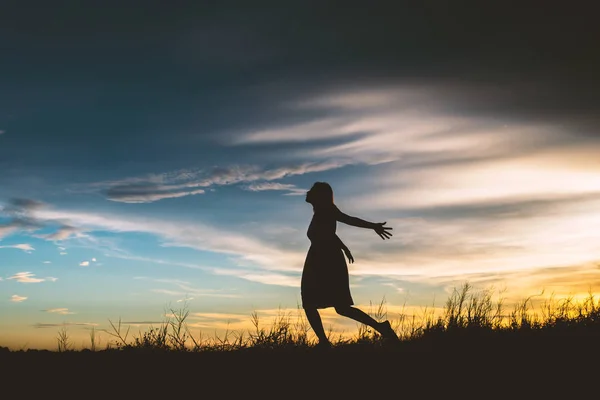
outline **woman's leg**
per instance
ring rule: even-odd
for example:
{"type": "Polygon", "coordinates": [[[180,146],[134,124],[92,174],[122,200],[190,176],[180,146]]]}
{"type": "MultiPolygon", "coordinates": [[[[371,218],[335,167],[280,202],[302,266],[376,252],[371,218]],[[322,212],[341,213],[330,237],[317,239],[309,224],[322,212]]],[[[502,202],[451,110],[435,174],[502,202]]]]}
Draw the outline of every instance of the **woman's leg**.
{"type": "Polygon", "coordinates": [[[329,343],[329,341],[325,333],[322,322],[321,318],[316,308],[305,308],[304,310],[310,325],[319,340],[319,342],[324,344],[329,343]]]}
{"type": "Polygon", "coordinates": [[[350,306],[339,306],[335,308],[336,312],[341,315],[355,320],[361,323],[371,327],[379,332],[383,337],[388,338],[397,338],[396,334],[391,327],[388,321],[381,323],[378,322],[370,316],[361,310],[357,308],[350,306]]]}

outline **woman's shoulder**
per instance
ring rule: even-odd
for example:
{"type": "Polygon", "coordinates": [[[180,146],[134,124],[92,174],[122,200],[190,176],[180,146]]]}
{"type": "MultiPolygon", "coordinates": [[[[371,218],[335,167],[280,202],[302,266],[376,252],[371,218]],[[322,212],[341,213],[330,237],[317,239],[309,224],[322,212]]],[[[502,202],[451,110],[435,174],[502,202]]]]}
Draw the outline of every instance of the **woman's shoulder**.
{"type": "Polygon", "coordinates": [[[333,205],[329,206],[323,207],[318,210],[315,210],[315,216],[324,217],[328,217],[337,218],[337,217],[341,212],[336,205],[333,205]]]}

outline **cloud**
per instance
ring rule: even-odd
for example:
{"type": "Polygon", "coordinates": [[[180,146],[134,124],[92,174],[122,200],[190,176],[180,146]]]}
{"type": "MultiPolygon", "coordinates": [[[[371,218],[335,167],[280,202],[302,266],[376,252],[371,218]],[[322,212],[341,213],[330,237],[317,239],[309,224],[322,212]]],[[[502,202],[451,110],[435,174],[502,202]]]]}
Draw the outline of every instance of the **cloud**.
{"type": "Polygon", "coordinates": [[[89,266],[89,261],[84,261],[79,264],[81,266],[89,266]]]}
{"type": "Polygon", "coordinates": [[[182,288],[183,290],[156,289],[152,289],[152,292],[157,293],[165,294],[171,296],[184,296],[189,294],[193,294],[194,296],[201,297],[226,298],[239,298],[243,297],[242,295],[233,293],[219,293],[218,291],[208,290],[196,289],[189,287],[191,288],[182,288]]]}
{"type": "Polygon", "coordinates": [[[13,302],[22,302],[28,299],[28,297],[25,297],[17,295],[12,295],[10,301],[13,302]]]}
{"type": "Polygon", "coordinates": [[[39,209],[44,207],[47,205],[43,202],[26,198],[14,198],[10,200],[7,209],[13,212],[18,214],[24,212],[22,211],[27,211],[39,209]]]}
{"type": "Polygon", "coordinates": [[[35,278],[35,274],[34,274],[30,272],[19,272],[8,278],[6,279],[16,280],[17,282],[24,283],[36,283],[43,282],[46,280],[42,278],[35,278]]]}
{"type": "Polygon", "coordinates": [[[50,219],[61,219],[68,220],[70,224],[91,231],[96,229],[114,232],[143,232],[156,235],[172,245],[216,252],[235,256],[238,260],[260,265],[273,270],[285,269],[296,272],[301,267],[303,254],[279,249],[253,237],[233,232],[227,231],[200,223],[193,223],[175,222],[149,218],[138,218],[130,216],[125,218],[116,215],[85,213],[47,209],[36,211],[35,216],[41,220],[50,219]]]}
{"type": "MultiPolygon", "coordinates": [[[[190,282],[184,281],[178,279],[158,278],[152,278],[141,276],[133,278],[137,280],[146,280],[158,283],[165,283],[170,285],[177,286],[177,290],[160,288],[152,289],[151,292],[165,294],[171,296],[183,297],[184,298],[176,301],[179,302],[193,299],[192,295],[200,297],[210,297],[233,298],[237,298],[242,297],[236,293],[229,293],[225,290],[217,289],[201,289],[193,287],[190,282]]],[[[183,265],[178,263],[170,264],[173,265],[183,265]]]]}
{"type": "MultiPolygon", "coordinates": [[[[414,174],[397,174],[395,162],[380,167],[380,188],[369,186],[375,179],[367,180],[359,192],[369,193],[369,198],[358,195],[337,198],[346,206],[341,209],[352,215],[357,210],[377,218],[382,215],[395,230],[391,241],[366,240],[372,232],[347,228],[342,223],[337,227],[345,242],[352,248],[357,262],[350,267],[351,276],[386,276],[415,278],[422,282],[437,276],[459,276],[481,272],[500,274],[514,270],[584,263],[600,257],[595,233],[600,227],[600,215],[589,210],[598,209],[598,200],[591,196],[583,203],[580,199],[567,201],[559,196],[549,209],[533,203],[528,206],[517,196],[512,204],[500,195],[481,202],[477,205],[456,201],[444,203],[436,202],[435,189],[456,181],[482,178],[461,169],[461,163],[447,170],[434,163],[413,170],[414,174]],[[402,190],[388,194],[388,209],[378,202],[390,187],[403,186],[408,194],[404,198],[402,190]],[[423,195],[422,205],[417,204],[418,196],[410,196],[411,190],[429,187],[430,196],[423,195]],[[429,170],[437,172],[435,181],[421,179],[429,170]],[[558,228],[550,232],[546,229],[550,220],[558,228]]],[[[118,215],[86,213],[46,208],[34,211],[33,215],[43,221],[59,219],[87,231],[102,230],[114,232],[142,232],[155,235],[171,245],[181,246],[233,256],[234,267],[216,268],[199,265],[163,262],[167,264],[203,269],[214,274],[221,274],[261,283],[297,287],[306,250],[304,246],[287,244],[289,237],[265,238],[264,233],[250,234],[239,231],[232,232],[200,223],[173,222],[154,218],[124,217],[118,215]]],[[[198,296],[181,287],[156,287],[158,292],[179,297],[189,294],[196,297],[216,294],[203,291],[198,296]]],[[[593,182],[593,175],[582,174],[583,182],[593,182]]],[[[304,237],[304,232],[290,232],[301,241],[304,237]]],[[[491,168],[501,174],[511,169],[491,168]]],[[[541,156],[532,163],[540,163],[545,158],[541,156]]],[[[506,160],[492,160],[490,166],[506,160]]],[[[490,176],[481,183],[493,182],[490,176]]],[[[577,180],[572,180],[569,185],[578,185],[577,180]]]]}
{"type": "Polygon", "coordinates": [[[155,185],[149,185],[124,185],[111,187],[106,192],[107,199],[118,202],[129,203],[148,203],[171,198],[177,198],[192,195],[202,194],[206,192],[202,189],[187,191],[169,191],[165,187],[166,191],[155,185]]]}
{"type": "Polygon", "coordinates": [[[3,224],[5,225],[0,225],[0,239],[9,235],[13,232],[17,230],[18,230],[19,227],[13,224],[3,224]]]}
{"type": "Polygon", "coordinates": [[[75,313],[68,310],[68,308],[53,308],[51,309],[41,310],[50,313],[58,314],[62,315],[66,315],[75,314],[75,313]]]}
{"type": "Polygon", "coordinates": [[[284,184],[276,182],[264,182],[258,183],[251,184],[245,187],[246,190],[258,192],[259,191],[287,191],[289,195],[302,195],[306,193],[306,189],[299,188],[292,184],[284,184]]]}
{"type": "MultiPolygon", "coordinates": [[[[118,181],[99,182],[89,185],[94,189],[104,190],[107,199],[118,202],[133,203],[147,203],[169,198],[173,198],[205,193],[206,188],[252,182],[271,181],[294,176],[340,168],[355,163],[350,159],[341,159],[313,162],[303,162],[293,165],[286,165],[273,168],[265,169],[255,165],[235,165],[224,167],[217,167],[207,170],[180,170],[159,175],[149,175],[145,177],[128,178],[118,181]]],[[[264,183],[253,186],[258,188],[266,187],[264,183]]],[[[289,192],[297,192],[291,188],[289,192]]]]}
{"type": "Polygon", "coordinates": [[[12,219],[7,223],[0,224],[0,239],[8,236],[15,232],[22,231],[27,231],[29,232],[37,230],[43,227],[36,221],[32,220],[24,215],[23,214],[16,216],[10,208],[6,208],[2,209],[0,206],[0,211],[8,215],[12,219]]]}
{"type": "Polygon", "coordinates": [[[92,258],[91,261],[93,262],[97,262],[96,258],[92,258]]]}
{"type": "Polygon", "coordinates": [[[66,255],[69,253],[65,252],[61,252],[58,254],[62,255],[66,255]]]}
{"type": "MultiPolygon", "coordinates": [[[[585,234],[573,238],[572,251],[555,252],[556,244],[547,243],[548,237],[536,237],[539,228],[543,228],[544,224],[529,222],[525,231],[521,216],[515,215],[513,219],[505,219],[490,225],[486,219],[475,219],[466,224],[464,220],[448,221],[441,225],[437,219],[419,218],[390,219],[387,224],[399,230],[394,237],[395,246],[390,246],[389,242],[365,241],[364,237],[370,232],[340,229],[358,261],[350,268],[353,276],[380,276],[413,277],[426,281],[432,277],[445,275],[458,276],[479,271],[497,274],[509,270],[587,261],[595,252],[596,241],[585,239],[585,234]],[[511,232],[519,232],[518,236],[511,237],[511,232]],[[502,237],[499,232],[506,232],[502,237]]],[[[256,282],[294,287],[299,286],[299,276],[306,250],[285,250],[277,247],[277,242],[267,245],[255,237],[248,237],[197,224],[173,223],[153,219],[120,218],[116,216],[68,212],[56,210],[43,210],[44,216],[69,219],[76,225],[83,224],[89,229],[100,229],[116,232],[139,231],[153,234],[182,246],[234,255],[239,266],[227,268],[217,268],[180,263],[164,262],[164,264],[203,269],[214,274],[222,274],[256,282]]],[[[195,297],[206,296],[229,296],[238,294],[206,291],[195,288],[185,282],[172,283],[176,288],[154,288],[155,292],[180,297],[191,295],[195,297]]],[[[573,211],[566,211],[566,217],[573,218],[573,211]]],[[[579,211],[591,209],[588,204],[579,211]]],[[[577,232],[572,227],[565,231],[577,232]]],[[[556,243],[565,238],[556,237],[556,243]]],[[[160,260],[149,260],[160,264],[160,260]]]]}
{"type": "Polygon", "coordinates": [[[81,236],[82,234],[79,230],[58,220],[48,220],[42,221],[32,216],[32,212],[45,208],[47,204],[36,200],[23,198],[12,199],[4,206],[0,206],[0,215],[4,214],[10,218],[8,222],[0,225],[0,239],[11,234],[21,231],[31,232],[32,236],[52,241],[66,240],[72,236],[81,236]],[[52,230],[54,232],[36,234],[36,232],[44,228],[52,230]]]}
{"type": "MultiPolygon", "coordinates": [[[[378,191],[377,196],[361,195],[354,199],[356,206],[364,206],[381,209],[419,209],[449,206],[472,205],[503,202],[525,202],[550,200],[564,197],[600,195],[600,176],[595,168],[577,168],[574,163],[586,157],[585,153],[571,155],[566,152],[552,156],[543,152],[522,157],[516,156],[510,159],[483,161],[472,164],[464,164],[432,166],[404,174],[381,176],[379,182],[384,188],[378,191]]],[[[401,163],[394,168],[402,168],[401,163]]]]}
{"type": "Polygon", "coordinates": [[[194,299],[194,297],[185,297],[187,298],[179,299],[176,301],[177,303],[190,301],[194,299]]]}
{"type": "Polygon", "coordinates": [[[297,274],[280,273],[276,272],[262,271],[258,269],[250,269],[238,268],[232,269],[218,268],[214,268],[210,271],[218,275],[234,276],[243,279],[268,285],[274,285],[292,287],[300,287],[300,280],[297,274]]]}
{"type": "Polygon", "coordinates": [[[72,236],[76,236],[80,234],[79,230],[71,226],[65,225],[60,225],[54,232],[46,234],[34,235],[37,237],[45,239],[51,241],[60,241],[68,239],[72,236]]]}
{"type": "Polygon", "coordinates": [[[0,135],[2,135],[7,131],[4,130],[0,130],[0,135]]]}
{"type": "Polygon", "coordinates": [[[147,325],[162,325],[166,322],[164,321],[122,321],[121,324],[126,325],[140,326],[147,325]]]}
{"type": "Polygon", "coordinates": [[[51,261],[43,261],[44,264],[51,264],[51,261]]]}
{"type": "MultiPolygon", "coordinates": [[[[471,96],[476,99],[487,96],[480,86],[466,84],[460,87],[446,83],[419,82],[398,84],[388,83],[381,88],[356,83],[345,89],[337,88],[304,98],[289,102],[289,108],[301,115],[307,110],[312,111],[327,112],[327,117],[316,117],[308,122],[294,123],[274,130],[267,127],[261,131],[241,132],[232,138],[231,145],[260,144],[278,144],[282,150],[277,153],[289,159],[303,159],[308,154],[316,160],[351,160],[348,164],[372,164],[405,159],[416,159],[433,155],[439,158],[449,154],[454,157],[483,156],[514,153],[515,148],[521,151],[543,145],[552,145],[551,135],[558,135],[556,127],[548,124],[489,117],[485,115],[466,115],[450,109],[458,96],[471,96]],[[299,148],[292,143],[300,138],[306,141],[307,145],[299,148]],[[331,138],[328,142],[322,143],[322,138],[331,138]]],[[[487,89],[493,93],[503,90],[493,86],[487,89]]]]}
{"type": "Polygon", "coordinates": [[[35,249],[29,244],[17,244],[15,245],[10,245],[0,246],[0,248],[13,248],[18,249],[29,252],[30,251],[34,251],[35,249]]]}
{"type": "Polygon", "coordinates": [[[77,326],[85,326],[83,327],[92,326],[98,326],[98,324],[96,323],[82,322],[65,322],[61,323],[36,323],[32,326],[39,329],[46,328],[54,328],[58,327],[77,326]]]}
{"type": "Polygon", "coordinates": [[[59,279],[55,277],[36,278],[34,273],[28,272],[19,272],[7,278],[7,279],[14,280],[21,283],[38,283],[46,281],[55,282],[59,279]]]}
{"type": "MultiPolygon", "coordinates": [[[[175,279],[154,278],[144,277],[135,277],[135,279],[144,280],[160,283],[165,283],[176,287],[176,289],[171,289],[159,288],[151,289],[152,292],[157,293],[180,297],[182,297],[175,302],[180,302],[193,299],[192,296],[203,297],[235,298],[242,297],[237,293],[233,293],[224,289],[207,289],[194,287],[188,282],[175,279]]],[[[173,265],[182,265],[177,263],[176,263],[173,265]]]]}
{"type": "MultiPolygon", "coordinates": [[[[189,327],[194,328],[236,331],[240,332],[245,331],[254,331],[256,328],[253,323],[252,313],[257,315],[261,327],[271,326],[278,321],[286,320],[293,324],[297,322],[305,321],[305,317],[303,311],[297,309],[287,310],[283,310],[279,309],[263,309],[253,310],[251,314],[233,313],[201,312],[190,313],[188,317],[189,327]]],[[[335,313],[333,310],[323,310],[323,319],[326,324],[336,320],[335,313]]]]}
{"type": "Polygon", "coordinates": [[[181,285],[180,290],[162,289],[162,288],[150,290],[155,293],[165,294],[171,296],[185,296],[191,294],[198,297],[205,297],[228,298],[238,298],[242,297],[241,295],[232,293],[224,293],[219,290],[207,289],[200,289],[194,288],[190,286],[181,285]]]}
{"type": "Polygon", "coordinates": [[[220,322],[225,322],[233,320],[238,320],[240,321],[249,317],[243,314],[225,313],[213,313],[197,312],[191,314],[192,317],[200,319],[214,319],[222,321],[220,322]]]}
{"type": "Polygon", "coordinates": [[[253,131],[234,137],[231,143],[237,145],[255,143],[301,142],[331,140],[334,137],[345,136],[349,133],[343,128],[346,122],[343,118],[323,118],[323,119],[271,129],[253,131]],[[323,135],[323,132],[328,132],[331,136],[323,135]]]}

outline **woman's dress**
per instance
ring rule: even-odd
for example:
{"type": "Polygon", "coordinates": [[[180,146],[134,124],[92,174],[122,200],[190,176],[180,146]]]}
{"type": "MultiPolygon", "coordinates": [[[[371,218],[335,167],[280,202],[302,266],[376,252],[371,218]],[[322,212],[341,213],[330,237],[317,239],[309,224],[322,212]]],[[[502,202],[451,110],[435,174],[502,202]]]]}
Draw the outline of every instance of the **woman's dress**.
{"type": "Polygon", "coordinates": [[[304,264],[301,283],[302,308],[322,308],[354,305],[350,290],[348,268],[341,246],[341,242],[336,234],[336,225],[340,211],[336,206],[323,210],[316,210],[307,231],[307,235],[311,242],[304,264]]]}

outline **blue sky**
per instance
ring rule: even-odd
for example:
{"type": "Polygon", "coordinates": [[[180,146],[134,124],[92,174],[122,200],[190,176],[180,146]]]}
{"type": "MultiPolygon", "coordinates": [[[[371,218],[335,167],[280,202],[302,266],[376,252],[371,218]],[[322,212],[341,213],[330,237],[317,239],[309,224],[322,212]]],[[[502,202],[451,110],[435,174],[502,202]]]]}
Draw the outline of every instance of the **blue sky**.
{"type": "MultiPolygon", "coordinates": [[[[350,267],[353,297],[360,307],[386,299],[390,312],[441,304],[453,289],[468,280],[479,288],[502,290],[512,301],[540,292],[579,296],[597,288],[600,253],[600,156],[597,83],[593,78],[599,63],[590,34],[591,20],[549,6],[544,20],[533,9],[496,6],[486,10],[447,9],[439,4],[401,10],[319,7],[304,2],[263,8],[207,6],[191,3],[176,9],[157,2],[78,5],[69,2],[31,7],[9,3],[0,22],[3,51],[0,82],[0,338],[9,346],[54,347],[56,330],[66,324],[78,342],[84,342],[91,326],[103,329],[119,318],[139,328],[163,321],[165,306],[188,298],[193,326],[210,334],[229,327],[247,327],[254,310],[268,317],[298,306],[301,269],[309,243],[305,233],[313,211],[303,197],[314,181],[328,181],[334,189],[336,204],[347,214],[394,227],[392,240],[382,241],[374,232],[338,224],[338,233],[357,259],[350,267]],[[556,30],[558,22],[572,29],[556,30]]],[[[356,324],[326,313],[326,324],[353,333],[356,324]]]]}

